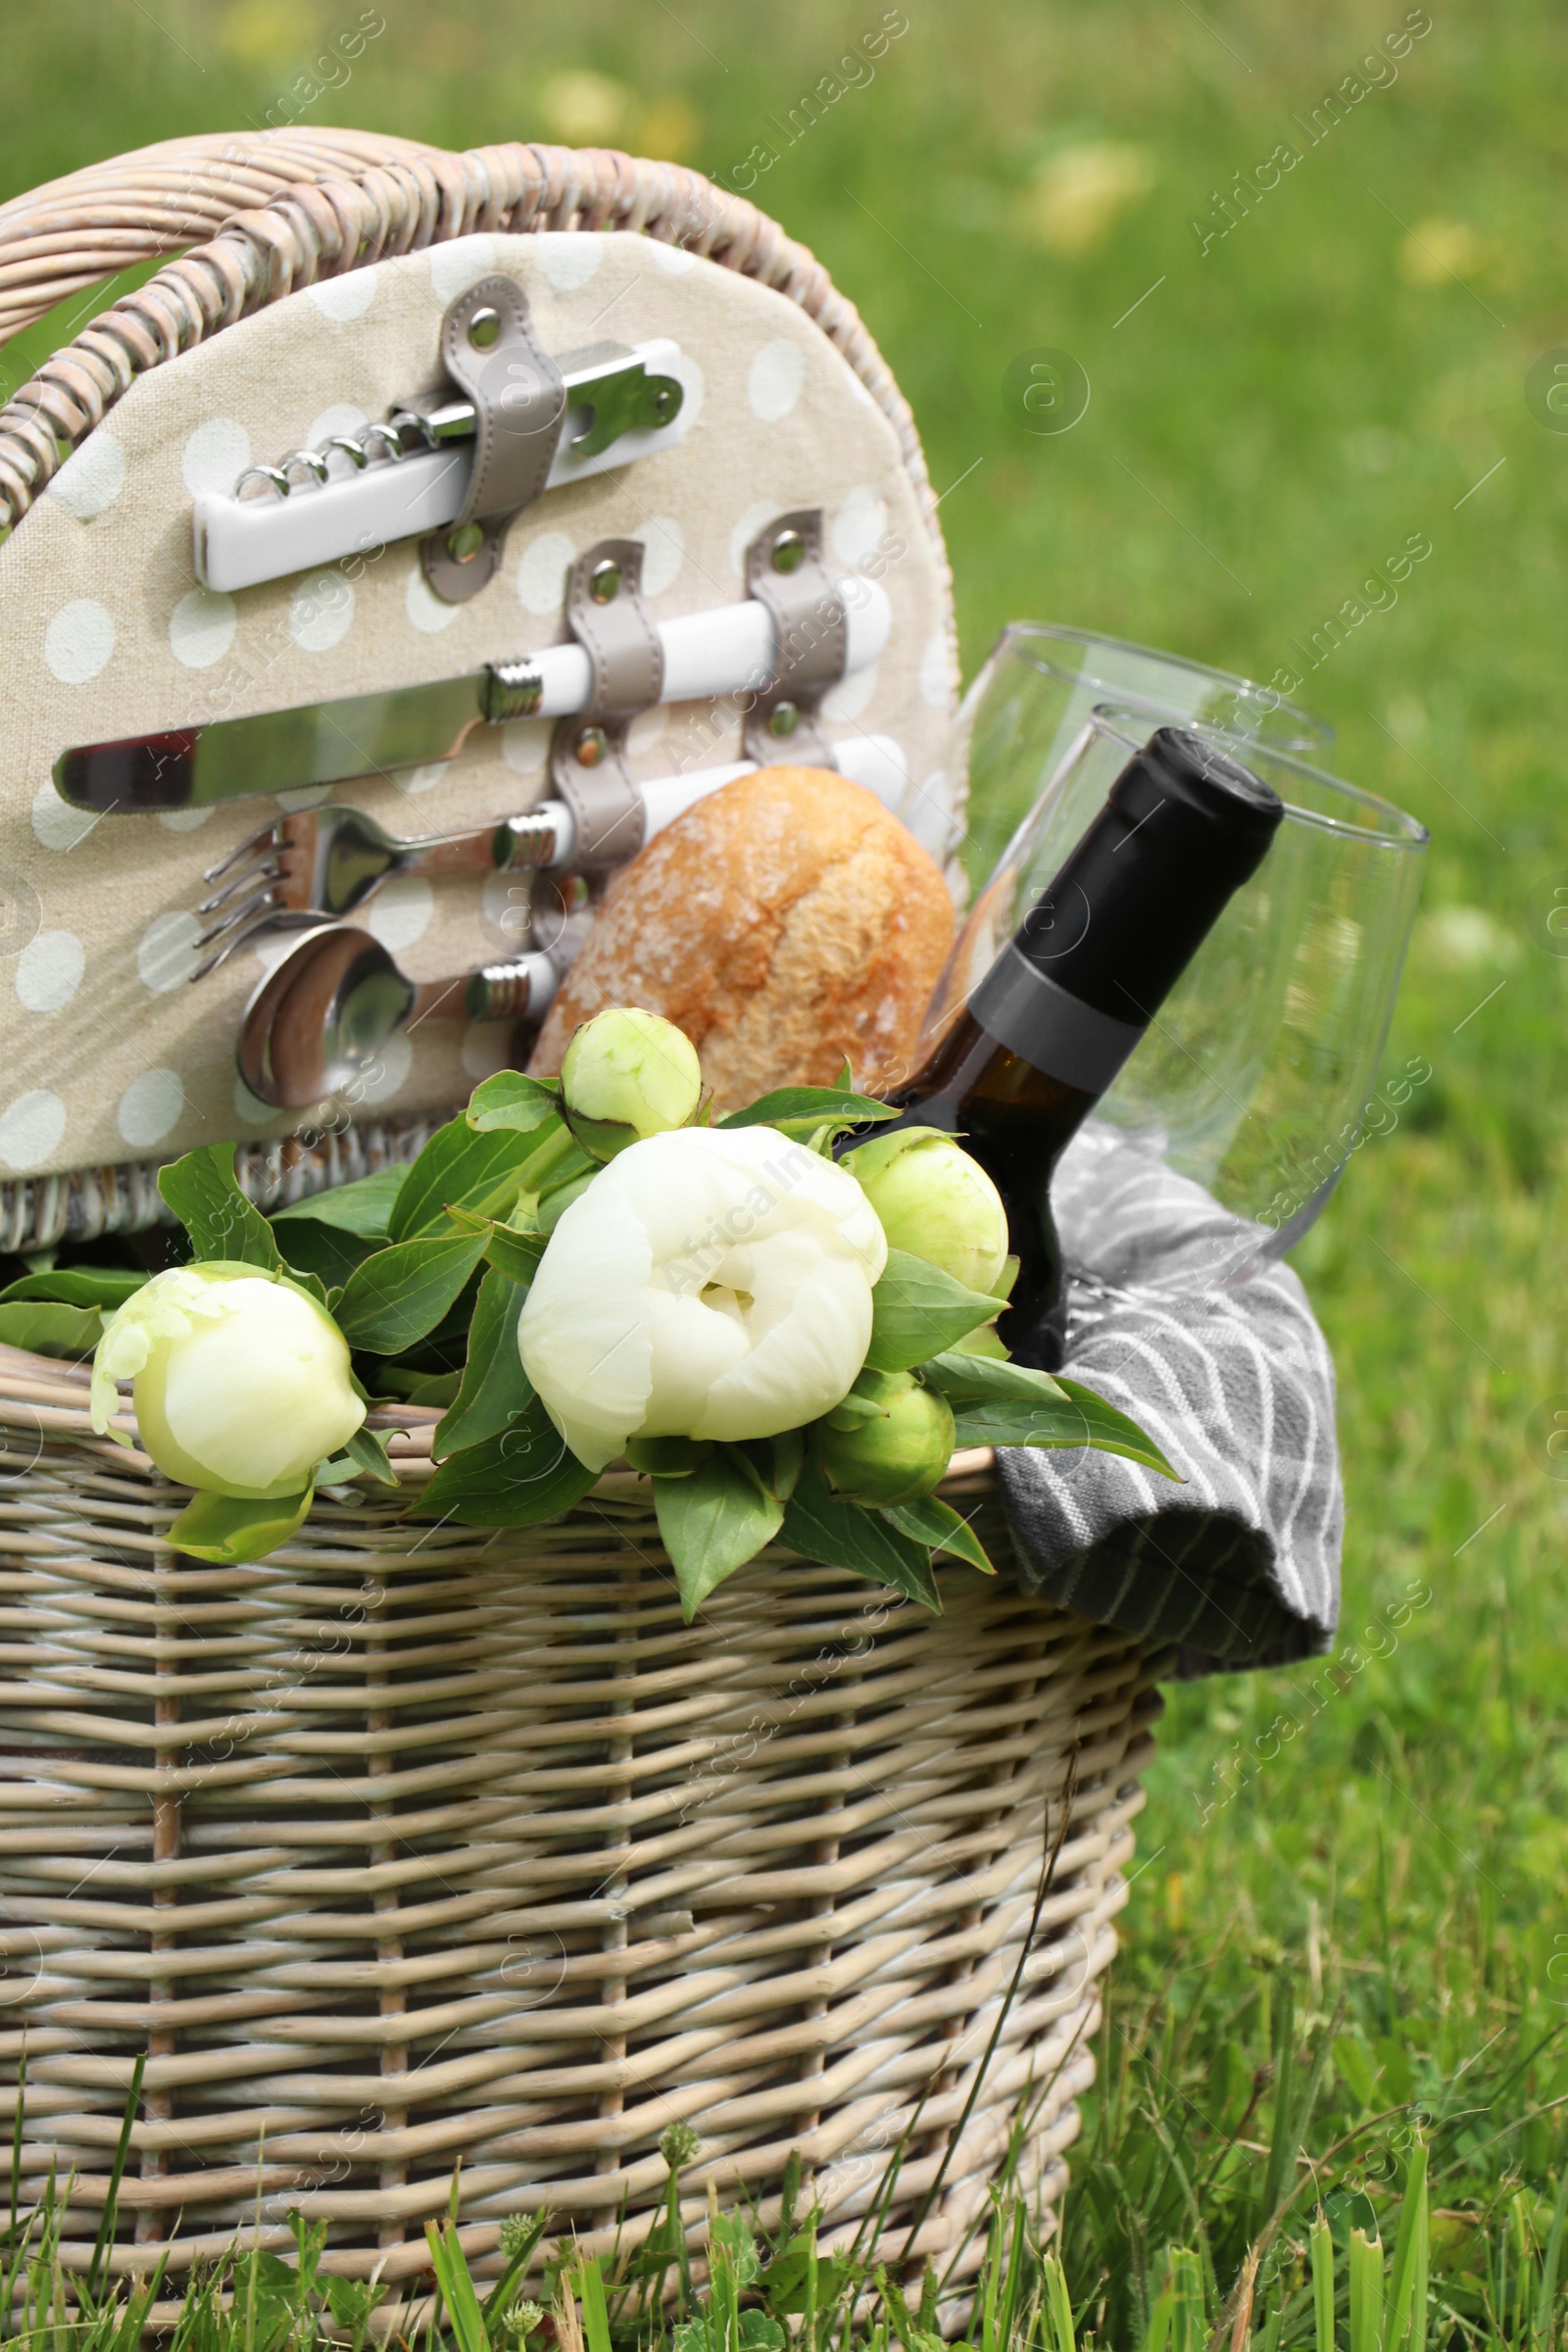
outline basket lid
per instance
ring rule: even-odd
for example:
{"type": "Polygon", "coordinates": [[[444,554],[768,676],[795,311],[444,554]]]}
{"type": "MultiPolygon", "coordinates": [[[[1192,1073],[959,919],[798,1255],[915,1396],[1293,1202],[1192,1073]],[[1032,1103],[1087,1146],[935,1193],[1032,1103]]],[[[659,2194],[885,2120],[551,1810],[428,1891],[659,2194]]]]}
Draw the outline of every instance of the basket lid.
{"type": "MultiPolygon", "coordinates": [[[[120,264],[210,233],[86,327],[0,414],[0,565],[9,650],[0,699],[0,1250],[154,1220],[156,1164],[199,1145],[231,1138],[250,1147],[240,1171],[264,1197],[307,1193],[411,1148],[504,1052],[491,1025],[432,1020],[402,1034],[356,1095],[305,1120],[256,1100],[235,1070],[238,1023],[276,945],[251,945],[194,984],[207,873],[296,798],[277,793],[163,810],[73,808],[51,777],[63,751],[468,675],[563,642],[566,567],[602,538],[640,541],[647,611],[656,624],[744,600],[747,546],[772,515],[817,509],[829,569],[878,578],[892,612],[885,651],[828,694],[820,719],[829,742],[889,745],[902,815],[942,856],[957,820],[939,763],[955,680],[949,579],[929,485],[909,412],[858,318],[812,258],[751,206],[681,169],[614,154],[514,146],[453,155],[365,133],[318,132],[151,148],[0,207],[0,326],[10,333],[102,272],[101,220],[140,223],[115,246],[120,264]],[[393,538],[233,590],[203,583],[193,564],[193,512],[204,494],[231,495],[245,468],[349,437],[444,385],[440,334],[449,308],[491,275],[521,289],[538,342],[552,358],[654,344],[677,348],[685,414],[677,441],[545,490],[515,517],[496,576],[466,602],[434,594],[415,536],[393,538]]],[[[544,796],[549,720],[478,726],[457,756],[330,786],[400,838],[493,824],[544,796]]],[[[479,874],[391,879],[357,916],[417,983],[517,952],[517,882],[479,874]]],[[[720,696],[652,709],[632,729],[628,762],[640,780],[735,761],[739,720],[720,696]]]]}

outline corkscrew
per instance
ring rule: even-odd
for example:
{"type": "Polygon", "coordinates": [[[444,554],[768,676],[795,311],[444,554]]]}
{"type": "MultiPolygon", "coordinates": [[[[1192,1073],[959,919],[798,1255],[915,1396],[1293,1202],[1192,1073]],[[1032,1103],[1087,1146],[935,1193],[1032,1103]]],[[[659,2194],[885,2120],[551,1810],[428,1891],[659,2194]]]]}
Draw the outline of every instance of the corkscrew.
{"type": "MultiPolygon", "coordinates": [[[[244,469],[231,493],[201,492],[195,500],[193,557],[197,576],[208,588],[229,592],[377,550],[397,540],[442,533],[449,576],[464,584],[483,572],[481,522],[464,516],[484,436],[484,402],[453,385],[398,403],[387,417],[244,469]]],[[[662,338],[627,347],[604,344],[563,358],[556,380],[563,389],[538,431],[555,439],[544,444],[539,494],[678,445],[694,408],[695,368],[674,342],[662,338]]],[[[529,392],[537,391],[525,357],[516,363],[529,392]]]]}
{"type": "MultiPolygon", "coordinates": [[[[396,408],[387,420],[368,423],[356,434],[332,434],[317,448],[297,448],[274,465],[253,464],[239,476],[232,494],[235,500],[267,494],[286,498],[295,488],[324,487],[331,478],[331,458],[341,456],[360,473],[377,457],[394,464],[419,449],[431,451],[474,438],[478,413],[472,400],[435,398],[396,408]]],[[[673,422],[683,405],[683,387],[675,375],[648,372],[647,346],[643,355],[591,371],[566,375],[567,403],[563,454],[576,461],[575,476],[582,475],[585,460],[605,454],[626,431],[660,429],[673,422]]]]}

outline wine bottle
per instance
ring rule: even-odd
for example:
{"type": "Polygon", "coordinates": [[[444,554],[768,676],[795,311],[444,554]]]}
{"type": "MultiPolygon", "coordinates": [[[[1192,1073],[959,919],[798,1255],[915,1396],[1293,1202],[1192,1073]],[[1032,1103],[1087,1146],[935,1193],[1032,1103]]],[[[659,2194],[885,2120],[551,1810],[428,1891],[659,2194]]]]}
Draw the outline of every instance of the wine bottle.
{"type": "Polygon", "coordinates": [[[1019,1273],[998,1330],[1015,1360],[1054,1371],[1065,1352],[1066,1301],[1061,1253],[1051,1207],[1051,1179],[1065,1146],[1115,1077],[1234,892],[1260,864],[1285,810],[1277,795],[1237,760],[1181,727],[1164,726],[1121,769],[1101,810],[915,1077],[887,1098],[906,1112],[903,1122],[956,1133],[994,1180],[1004,1203],[1019,1273]]]}

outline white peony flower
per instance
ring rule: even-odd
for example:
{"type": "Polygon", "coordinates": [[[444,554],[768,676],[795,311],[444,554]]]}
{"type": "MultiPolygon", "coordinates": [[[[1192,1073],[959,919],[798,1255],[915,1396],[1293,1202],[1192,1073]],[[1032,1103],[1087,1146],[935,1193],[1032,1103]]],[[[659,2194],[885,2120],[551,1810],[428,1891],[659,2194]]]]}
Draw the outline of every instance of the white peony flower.
{"type": "Polygon", "coordinates": [[[330,1316],[302,1291],[254,1268],[225,1264],[172,1268],[157,1275],[109,1318],[94,1359],[91,1400],[93,1428],[103,1435],[117,1406],[115,1383],[130,1379],[141,1446],[168,1477],[197,1489],[237,1497],[279,1496],[300,1491],[317,1462],[341,1450],[365,1420],[366,1406],[350,1383],[350,1350],[330,1316]]]}
{"type": "Polygon", "coordinates": [[[853,1176],[769,1127],[729,1130],[692,1128],[657,1135],[619,1153],[565,1211],[551,1238],[519,1319],[518,1345],[529,1379],[572,1451],[590,1468],[601,1469],[634,1437],[678,1435],[728,1442],[768,1436],[808,1423],[841,1401],[862,1367],[871,1333],[871,1291],[887,1260],[881,1226],[853,1176]]]}

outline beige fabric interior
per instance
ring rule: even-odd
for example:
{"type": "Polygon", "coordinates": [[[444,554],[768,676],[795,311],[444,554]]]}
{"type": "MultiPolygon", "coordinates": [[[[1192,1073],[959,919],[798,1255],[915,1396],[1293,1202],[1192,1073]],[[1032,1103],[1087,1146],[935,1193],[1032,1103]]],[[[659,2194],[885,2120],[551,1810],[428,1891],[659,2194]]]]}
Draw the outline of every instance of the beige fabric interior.
{"type": "MultiPolygon", "coordinates": [[[[8,660],[0,688],[0,1175],[33,1175],[162,1156],[217,1140],[278,1138],[303,1122],[268,1111],[238,1083],[233,1055],[240,1013],[266,963],[249,950],[208,980],[189,986],[203,870],[276,813],[276,800],[244,801],[202,814],[83,816],[58,800],[48,770],[64,747],[463,672],[560,639],[563,573],[572,555],[613,533],[644,537],[649,603],[656,619],[738,600],[744,544],[772,512],[820,504],[836,564],[876,569],[894,607],[893,638],[875,672],[839,688],[827,704],[827,735],[891,734],[903,748],[912,785],[902,815],[940,858],[956,823],[941,768],[955,678],[943,580],[893,428],[823,334],[784,296],[704,259],[633,234],[549,233],[467,237],[324,281],[279,301],[138,379],[68,463],[0,551],[8,660]],[[222,597],[198,588],[190,565],[192,491],[231,487],[242,467],[385,415],[400,398],[440,381],[434,352],[443,308],[493,269],[523,285],[547,349],[672,335],[702,370],[703,390],[682,448],[549,495],[514,526],[502,574],[467,606],[440,606],[423,584],[413,544],[391,546],[378,560],[222,597]]],[[[548,724],[524,721],[484,735],[448,768],[333,789],[404,835],[424,835],[498,818],[541,798],[548,724]]],[[[500,878],[390,883],[361,915],[415,979],[454,974],[525,946],[522,885],[500,878]]],[[[506,1032],[432,1021],[395,1048],[356,1109],[380,1116],[452,1102],[504,1055],[506,1032]]],[[[707,708],[685,705],[637,722],[633,766],[644,776],[739,758],[737,730],[709,738],[707,708]]]]}

